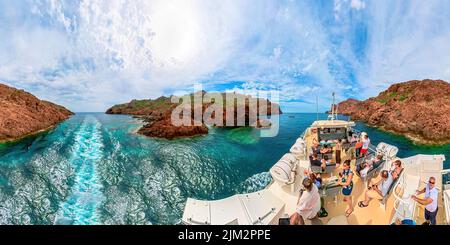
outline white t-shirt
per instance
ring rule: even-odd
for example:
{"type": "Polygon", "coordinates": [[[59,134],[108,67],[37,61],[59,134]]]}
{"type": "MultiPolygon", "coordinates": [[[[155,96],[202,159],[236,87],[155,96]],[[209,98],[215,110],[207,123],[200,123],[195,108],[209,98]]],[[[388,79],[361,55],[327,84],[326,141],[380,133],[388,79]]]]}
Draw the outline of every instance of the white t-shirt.
{"type": "Polygon", "coordinates": [[[363,139],[363,144],[362,149],[368,149],[369,148],[370,140],[368,137],[367,139],[363,139]]]}
{"type": "Polygon", "coordinates": [[[304,219],[311,219],[315,217],[320,210],[321,207],[320,196],[317,186],[314,183],[311,191],[303,191],[296,209],[296,212],[300,214],[304,219]]]}
{"type": "Polygon", "coordinates": [[[382,192],[382,196],[385,197],[393,181],[393,177],[391,173],[389,171],[387,180],[383,180],[381,183],[380,191],[382,192]]]}
{"type": "Polygon", "coordinates": [[[425,199],[427,199],[429,197],[433,200],[432,203],[428,204],[425,208],[430,212],[432,212],[436,211],[437,207],[438,207],[437,203],[438,199],[438,191],[435,187],[430,190],[428,185],[427,183],[425,194],[425,199]]]}

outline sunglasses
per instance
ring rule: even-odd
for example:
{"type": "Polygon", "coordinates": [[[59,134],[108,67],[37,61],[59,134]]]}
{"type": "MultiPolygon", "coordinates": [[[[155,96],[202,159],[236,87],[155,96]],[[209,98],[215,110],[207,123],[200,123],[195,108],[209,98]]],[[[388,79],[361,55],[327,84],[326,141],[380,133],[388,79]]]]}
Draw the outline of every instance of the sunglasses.
{"type": "Polygon", "coordinates": [[[429,181],[429,184],[433,184],[434,186],[435,182],[429,181]]]}

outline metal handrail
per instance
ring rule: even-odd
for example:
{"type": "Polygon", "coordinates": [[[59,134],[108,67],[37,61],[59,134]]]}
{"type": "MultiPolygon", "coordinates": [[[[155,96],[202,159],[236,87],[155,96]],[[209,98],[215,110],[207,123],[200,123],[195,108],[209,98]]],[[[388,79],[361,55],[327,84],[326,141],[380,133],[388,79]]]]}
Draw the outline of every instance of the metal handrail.
{"type": "Polygon", "coordinates": [[[201,225],[209,225],[212,223],[208,223],[208,221],[203,222],[194,220],[195,219],[189,218],[188,219],[189,222],[201,225]]]}
{"type": "MultiPolygon", "coordinates": [[[[393,194],[396,199],[396,202],[400,202],[409,207],[411,204],[411,194],[409,197],[405,198],[398,196],[396,192],[395,191],[396,188],[400,186],[404,186],[405,184],[405,180],[402,176],[402,181],[398,181],[398,182],[394,187],[394,189],[393,194]]],[[[394,207],[395,213],[396,213],[402,216],[402,220],[406,218],[406,207],[404,206],[402,211],[397,207],[400,205],[395,205],[394,203],[394,207]]],[[[412,214],[413,217],[410,218],[414,219],[415,213],[415,207],[412,214]]]]}
{"type": "Polygon", "coordinates": [[[259,222],[263,222],[261,221],[263,220],[271,214],[277,209],[272,207],[270,211],[263,215],[264,216],[258,217],[258,218],[255,222],[254,220],[252,224],[254,225],[259,222]]]}
{"type": "Polygon", "coordinates": [[[403,202],[404,203],[408,202],[406,201],[404,200],[408,200],[411,196],[411,195],[407,198],[400,197],[395,191],[396,188],[399,187],[403,187],[405,185],[405,181],[404,176],[406,175],[404,175],[400,178],[402,178],[401,182],[400,179],[395,186],[393,188],[393,194],[395,198],[399,201],[403,202]]]}

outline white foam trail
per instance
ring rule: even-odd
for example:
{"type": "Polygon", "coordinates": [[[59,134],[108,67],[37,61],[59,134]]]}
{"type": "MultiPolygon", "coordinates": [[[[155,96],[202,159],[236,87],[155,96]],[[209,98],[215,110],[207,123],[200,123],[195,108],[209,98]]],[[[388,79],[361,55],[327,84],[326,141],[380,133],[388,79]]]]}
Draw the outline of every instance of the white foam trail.
{"type": "Polygon", "coordinates": [[[272,180],[272,178],[269,172],[262,172],[257,174],[256,174],[246,179],[241,185],[240,189],[237,193],[242,193],[253,192],[258,191],[266,187],[272,180]]]}
{"type": "Polygon", "coordinates": [[[98,222],[97,207],[103,198],[100,181],[97,175],[96,165],[102,158],[102,152],[104,147],[100,129],[101,125],[95,117],[87,116],[84,120],[82,125],[75,136],[75,141],[72,152],[71,164],[76,169],[76,176],[74,185],[72,187],[71,195],[61,205],[55,220],[55,224],[95,224],[98,222]]]}

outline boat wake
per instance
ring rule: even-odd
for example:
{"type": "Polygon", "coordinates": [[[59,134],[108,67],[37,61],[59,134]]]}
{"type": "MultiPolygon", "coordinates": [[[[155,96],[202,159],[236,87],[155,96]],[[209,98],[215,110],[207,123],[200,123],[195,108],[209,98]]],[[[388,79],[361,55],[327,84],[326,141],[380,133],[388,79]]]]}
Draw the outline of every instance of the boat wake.
{"type": "Polygon", "coordinates": [[[94,117],[86,117],[75,136],[75,142],[72,149],[72,157],[70,161],[76,172],[75,182],[72,188],[71,194],[61,205],[55,220],[55,224],[78,224],[82,225],[98,223],[97,207],[103,198],[100,182],[96,172],[96,165],[102,158],[102,153],[104,147],[100,130],[101,126],[100,122],[94,117]]]}
{"type": "Polygon", "coordinates": [[[237,191],[237,193],[248,193],[258,191],[264,189],[272,180],[272,178],[269,172],[263,172],[254,175],[248,178],[242,183],[237,191]]]}

